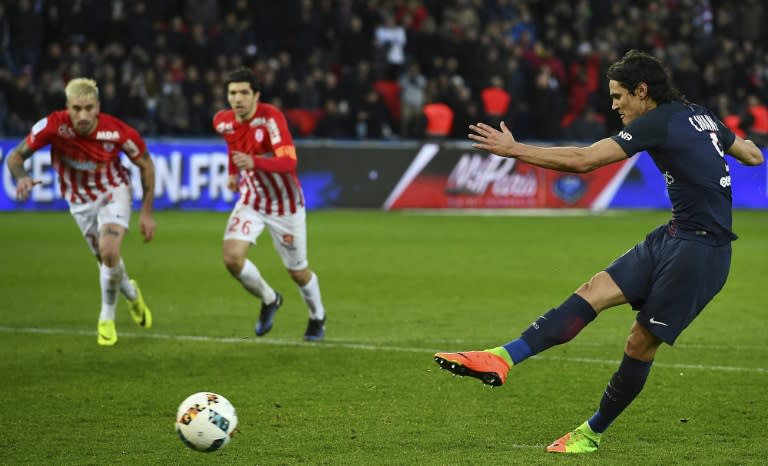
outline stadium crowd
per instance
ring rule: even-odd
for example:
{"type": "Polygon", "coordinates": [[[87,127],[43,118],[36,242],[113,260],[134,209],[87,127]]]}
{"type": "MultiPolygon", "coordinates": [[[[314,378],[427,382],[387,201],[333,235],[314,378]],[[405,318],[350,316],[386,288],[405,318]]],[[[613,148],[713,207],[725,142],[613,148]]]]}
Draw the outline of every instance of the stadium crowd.
{"type": "Polygon", "coordinates": [[[690,100],[712,107],[731,128],[768,140],[768,50],[767,5],[761,0],[460,0],[194,0],[21,0],[0,3],[0,136],[23,136],[39,116],[64,107],[64,85],[71,77],[90,76],[99,82],[102,111],[118,116],[148,136],[211,136],[211,115],[226,106],[223,79],[226,72],[241,65],[253,69],[260,79],[262,99],[284,110],[297,137],[361,139],[443,137],[466,138],[468,122],[505,120],[519,138],[593,140],[617,130],[621,124],[610,108],[605,73],[607,66],[630,48],[646,49],[667,63],[677,85],[690,100]]]}

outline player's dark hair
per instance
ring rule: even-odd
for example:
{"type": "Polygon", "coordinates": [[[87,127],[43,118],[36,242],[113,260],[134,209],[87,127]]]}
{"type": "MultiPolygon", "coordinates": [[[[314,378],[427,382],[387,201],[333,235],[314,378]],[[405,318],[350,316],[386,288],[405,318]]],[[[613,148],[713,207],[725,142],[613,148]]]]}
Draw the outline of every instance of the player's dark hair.
{"type": "Polygon", "coordinates": [[[688,102],[684,95],[679,92],[673,85],[668,74],[659,60],[648,54],[634,49],[629,51],[619,60],[611,65],[607,72],[607,79],[617,81],[633,95],[638,84],[642,82],[648,86],[648,94],[658,105],[674,101],[688,102]]]}
{"type": "Polygon", "coordinates": [[[229,72],[227,75],[225,83],[225,90],[228,90],[230,83],[248,82],[253,92],[256,93],[258,89],[256,77],[254,73],[250,69],[242,67],[229,72]]]}

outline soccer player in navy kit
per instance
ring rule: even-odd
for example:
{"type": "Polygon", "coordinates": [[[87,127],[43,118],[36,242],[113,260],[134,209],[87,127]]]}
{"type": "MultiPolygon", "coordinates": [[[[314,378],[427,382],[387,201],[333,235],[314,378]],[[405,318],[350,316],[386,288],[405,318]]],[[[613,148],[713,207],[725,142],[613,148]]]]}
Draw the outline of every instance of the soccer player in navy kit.
{"type": "Polygon", "coordinates": [[[731,177],[724,155],[728,154],[744,165],[760,165],[764,156],[754,143],[736,136],[707,109],[689,102],[673,87],[661,63],[648,54],[632,50],[610,67],[607,74],[612,105],[624,124],[624,129],[616,135],[599,141],[587,147],[539,147],[518,143],[502,121],[499,131],[483,123],[470,126],[473,147],[505,157],[511,157],[533,165],[565,172],[587,172],[604,165],[622,160],[646,149],[665,178],[674,213],[670,222],[655,229],[642,241],[580,287],[559,306],[540,317],[516,339],[502,346],[483,351],[435,354],[435,359],[440,366],[456,374],[475,377],[490,385],[503,385],[511,367],[553,346],[569,341],[603,310],[628,302],[638,313],[625,346],[623,360],[607,386],[595,415],[547,447],[548,452],[579,453],[597,451],[603,432],[643,389],[658,347],[664,342],[671,345],[724,285],[730,268],[731,242],[737,238],[731,229],[732,213],[731,177]]]}

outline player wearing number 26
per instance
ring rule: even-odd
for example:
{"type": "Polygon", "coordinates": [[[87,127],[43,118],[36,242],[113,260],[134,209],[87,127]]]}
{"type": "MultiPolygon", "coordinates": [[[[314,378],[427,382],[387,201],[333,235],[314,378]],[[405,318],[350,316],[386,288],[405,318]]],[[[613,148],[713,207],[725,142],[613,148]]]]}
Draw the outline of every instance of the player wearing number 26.
{"type": "Polygon", "coordinates": [[[622,361],[607,386],[595,414],[575,430],[556,440],[546,450],[557,453],[585,453],[597,450],[603,432],[635,398],[644,386],[660,343],[672,344],[724,285],[730,269],[731,243],[736,237],[732,230],[732,203],[731,180],[725,154],[748,166],[763,163],[763,155],[756,145],[735,135],[709,110],[686,100],[672,85],[661,63],[650,55],[633,50],[608,68],[610,99],[625,127],[617,135],[598,141],[588,147],[538,147],[517,142],[503,122],[499,130],[482,123],[470,126],[473,147],[542,167],[567,172],[586,172],[607,164],[623,160],[643,150],[648,152],[665,179],[673,213],[670,221],[650,232],[645,239],[583,284],[561,304],[538,318],[514,341],[485,351],[435,354],[435,359],[441,367],[456,373],[476,377],[491,385],[502,385],[506,380],[510,368],[551,347],[571,340],[602,311],[628,302],[638,312],[625,345],[622,361]]]}
{"type": "Polygon", "coordinates": [[[240,197],[231,214],[224,235],[223,260],[230,274],[240,282],[247,291],[261,300],[260,314],[255,328],[256,336],[263,336],[272,329],[274,318],[283,301],[282,295],[271,287],[255,265],[247,257],[248,250],[265,228],[269,231],[273,244],[290,276],[299,287],[301,295],[309,310],[309,319],[304,338],[310,342],[324,339],[325,313],[321,298],[318,277],[308,268],[305,206],[303,194],[296,172],[297,162],[296,150],[284,115],[274,106],[261,102],[255,75],[248,69],[242,68],[230,72],[226,81],[226,93],[230,109],[219,111],[213,118],[213,128],[226,142],[229,160],[229,189],[240,192],[240,197]]]}

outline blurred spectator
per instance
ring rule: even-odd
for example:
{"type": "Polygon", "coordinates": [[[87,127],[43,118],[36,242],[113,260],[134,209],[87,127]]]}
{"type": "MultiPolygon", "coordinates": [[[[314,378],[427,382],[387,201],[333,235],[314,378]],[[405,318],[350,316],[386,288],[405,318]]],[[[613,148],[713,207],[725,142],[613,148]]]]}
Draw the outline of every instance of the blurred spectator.
{"type": "Polygon", "coordinates": [[[605,138],[608,134],[604,119],[595,111],[590,107],[586,107],[578,117],[565,128],[564,133],[564,138],[571,141],[592,142],[605,138]]]}
{"type": "Polygon", "coordinates": [[[372,39],[363,28],[363,24],[362,19],[356,15],[349,18],[348,24],[342,30],[340,34],[339,47],[339,60],[342,65],[353,67],[358,63],[371,58],[372,39]]]}
{"type": "Polygon", "coordinates": [[[31,76],[28,74],[21,74],[14,78],[12,85],[9,90],[7,103],[9,117],[7,123],[8,129],[11,134],[24,134],[36,122],[41,111],[37,96],[32,86],[31,76]]]}
{"type": "Polygon", "coordinates": [[[741,117],[740,125],[742,130],[746,133],[747,139],[751,139],[759,146],[763,147],[768,146],[768,107],[755,95],[749,95],[747,99],[747,106],[741,117]]]}
{"type": "Polygon", "coordinates": [[[157,111],[158,129],[160,133],[174,135],[187,134],[190,126],[189,117],[190,112],[188,103],[182,92],[180,84],[165,81],[157,106],[157,111]]]}
{"type": "Polygon", "coordinates": [[[32,70],[36,69],[43,43],[45,25],[42,13],[42,2],[36,2],[33,4],[32,0],[19,0],[15,14],[11,15],[10,26],[10,33],[14,64],[20,69],[29,66],[32,70]]]}
{"type": "Polygon", "coordinates": [[[10,21],[4,4],[0,2],[0,67],[4,67],[14,71],[16,71],[16,67],[12,56],[11,47],[11,30],[10,21]]]}
{"type": "Polygon", "coordinates": [[[529,100],[531,107],[530,111],[532,127],[532,137],[545,140],[556,140],[561,136],[560,125],[562,114],[562,100],[560,84],[552,74],[550,68],[545,64],[536,76],[529,100]]]}
{"type": "Polygon", "coordinates": [[[356,122],[355,131],[358,139],[380,139],[386,137],[390,137],[392,133],[389,123],[388,110],[375,89],[370,88],[367,93],[364,100],[358,109],[356,115],[356,122]]]}
{"type": "MultiPolygon", "coordinates": [[[[452,106],[454,115],[450,135],[454,139],[464,139],[468,133],[468,128],[470,124],[476,124],[480,121],[484,121],[481,101],[473,97],[470,89],[466,86],[457,86],[456,91],[457,97],[452,106]]],[[[496,121],[501,121],[497,117],[496,121]]]]}
{"type": "Polygon", "coordinates": [[[412,137],[413,135],[410,130],[414,124],[414,119],[421,113],[422,109],[426,102],[426,96],[427,80],[425,76],[421,74],[419,63],[410,64],[406,73],[400,78],[399,83],[401,94],[401,137],[412,137]]]}
{"type": "Polygon", "coordinates": [[[199,135],[214,134],[210,126],[210,121],[212,110],[208,103],[209,101],[203,92],[195,91],[191,96],[189,124],[188,133],[199,135]]]}
{"type": "Polygon", "coordinates": [[[509,111],[511,100],[511,96],[503,87],[503,81],[500,75],[491,76],[490,85],[481,91],[481,98],[483,106],[483,111],[482,118],[489,124],[496,126],[502,121],[506,120],[509,111]]]}
{"type": "Polygon", "coordinates": [[[345,101],[339,102],[331,98],[325,101],[324,116],[319,122],[314,131],[314,136],[320,138],[346,139],[350,139],[354,138],[355,134],[354,128],[349,113],[349,106],[345,101]]]}
{"type": "Polygon", "coordinates": [[[127,43],[140,47],[145,50],[150,50],[152,46],[154,34],[154,26],[149,15],[147,13],[145,1],[136,1],[126,6],[129,11],[126,15],[125,28],[125,39],[127,43]]]}
{"type": "Polygon", "coordinates": [[[425,105],[423,110],[426,120],[426,126],[424,131],[424,135],[429,138],[446,138],[450,136],[453,128],[454,111],[447,105],[440,102],[432,102],[425,105]]]}
{"type": "Polygon", "coordinates": [[[12,134],[8,127],[9,111],[6,95],[9,95],[10,91],[11,81],[10,83],[11,76],[10,72],[1,68],[0,69],[0,136],[6,136],[12,134]]]}
{"type": "Polygon", "coordinates": [[[184,7],[184,18],[187,24],[193,24],[193,23],[202,25],[204,29],[209,29],[217,25],[219,18],[219,8],[217,0],[183,0],[184,7]]]}
{"type": "Polygon", "coordinates": [[[137,76],[132,78],[128,86],[128,90],[127,95],[123,97],[121,117],[124,121],[141,133],[148,133],[149,129],[148,121],[148,114],[146,102],[146,91],[144,85],[144,81],[142,76],[137,76]]]}
{"type": "Polygon", "coordinates": [[[396,23],[394,16],[390,13],[384,11],[381,23],[375,29],[375,46],[374,66],[377,70],[378,77],[385,79],[396,80],[400,75],[405,62],[405,55],[404,51],[407,41],[407,37],[404,28],[396,23]]]}
{"type": "Polygon", "coordinates": [[[113,81],[106,81],[99,85],[99,92],[100,110],[111,115],[122,115],[122,103],[120,98],[118,97],[116,85],[113,81]]]}

